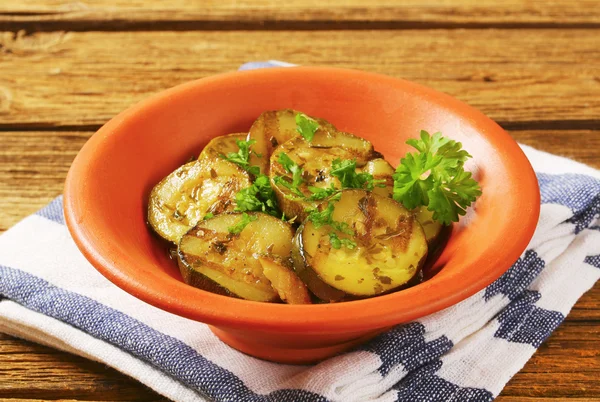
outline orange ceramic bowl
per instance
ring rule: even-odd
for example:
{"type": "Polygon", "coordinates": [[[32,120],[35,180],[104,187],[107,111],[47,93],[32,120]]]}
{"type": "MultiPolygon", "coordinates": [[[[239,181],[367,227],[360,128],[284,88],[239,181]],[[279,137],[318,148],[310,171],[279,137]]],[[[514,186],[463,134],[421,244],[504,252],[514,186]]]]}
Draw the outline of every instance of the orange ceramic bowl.
{"type": "Polygon", "coordinates": [[[118,115],[93,135],[74,161],[67,178],[64,201],[66,220],[73,238],[87,259],[104,275],[121,288],[144,301],[169,312],[206,323],[226,343],[248,354],[274,361],[300,363],[316,361],[350,348],[391,327],[443,309],[476,293],[502,275],[521,255],[533,234],[538,219],[540,204],[537,180],[530,164],[518,146],[502,128],[478,111],[449,96],[410,82],[360,71],[314,67],[293,67],[229,73],[195,81],[162,92],[118,115]],[[292,108],[327,119],[340,129],[365,137],[394,165],[408,150],[405,140],[418,135],[421,129],[441,133],[461,142],[473,156],[483,193],[476,203],[468,225],[457,224],[436,265],[440,272],[429,280],[406,290],[365,300],[319,305],[289,305],[252,302],[206,292],[182,283],[178,269],[146,224],[147,198],[153,186],[192,155],[197,155],[210,138],[228,133],[248,130],[252,122],[265,110],[292,108]]]}

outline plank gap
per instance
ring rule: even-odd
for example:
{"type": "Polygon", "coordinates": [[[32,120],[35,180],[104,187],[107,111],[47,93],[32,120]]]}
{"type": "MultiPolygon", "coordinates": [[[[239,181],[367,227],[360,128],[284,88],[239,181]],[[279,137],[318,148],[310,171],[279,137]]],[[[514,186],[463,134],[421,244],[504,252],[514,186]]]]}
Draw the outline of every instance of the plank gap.
{"type": "Polygon", "coordinates": [[[394,21],[360,20],[351,21],[335,20],[258,20],[236,21],[196,20],[154,20],[150,21],[122,19],[98,20],[79,19],[61,20],[45,20],[38,15],[23,17],[16,17],[0,13],[0,31],[54,32],[59,31],[81,32],[150,31],[154,32],[169,31],[284,31],[292,30],[301,31],[362,30],[424,30],[505,29],[509,30],[528,29],[562,30],[581,29],[600,29],[600,22],[510,22],[459,22],[398,20],[394,21]]]}

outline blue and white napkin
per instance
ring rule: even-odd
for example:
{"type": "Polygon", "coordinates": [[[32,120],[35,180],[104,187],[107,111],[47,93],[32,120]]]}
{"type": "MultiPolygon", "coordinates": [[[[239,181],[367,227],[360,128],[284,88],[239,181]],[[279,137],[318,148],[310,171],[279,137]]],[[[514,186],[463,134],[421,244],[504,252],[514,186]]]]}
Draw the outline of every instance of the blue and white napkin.
{"type": "MultiPolygon", "coordinates": [[[[534,238],[519,260],[499,279],[481,292],[447,309],[411,323],[399,326],[357,349],[313,366],[284,365],[258,360],[232,349],[217,339],[206,325],[173,315],[146,304],[116,287],[96,271],[79,252],[65,227],[61,196],[34,215],[29,216],[0,236],[0,331],[105,363],[147,385],[161,394],[175,401],[405,401],[491,401],[562,321],[575,303],[600,277],[600,172],[584,165],[522,146],[537,173],[542,195],[541,217],[534,238]]],[[[243,68],[258,67],[250,63],[243,68]]]]}

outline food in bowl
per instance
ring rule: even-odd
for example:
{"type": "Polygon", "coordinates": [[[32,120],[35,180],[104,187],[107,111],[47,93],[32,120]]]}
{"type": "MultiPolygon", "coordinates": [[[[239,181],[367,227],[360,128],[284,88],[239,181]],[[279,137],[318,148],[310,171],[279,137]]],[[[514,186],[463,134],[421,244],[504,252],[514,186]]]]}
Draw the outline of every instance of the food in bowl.
{"type": "Polygon", "coordinates": [[[65,184],[64,207],[66,223],[75,242],[89,262],[111,281],[128,293],[160,309],[208,325],[215,335],[232,347],[259,358],[286,363],[304,363],[315,362],[352,348],[397,325],[440,311],[473,295],[499,278],[522,254],[533,235],[539,216],[539,190],[535,172],[517,143],[498,125],[478,111],[449,96],[407,81],[366,72],[324,67],[293,67],[228,73],[193,81],[155,95],[115,117],[94,134],[75,158],[65,184]],[[339,130],[355,133],[368,140],[391,162],[397,162],[412,149],[404,141],[417,135],[421,129],[437,130],[462,143],[473,157],[466,166],[473,166],[483,193],[459,224],[454,224],[441,253],[432,265],[422,269],[425,274],[434,273],[430,278],[415,286],[388,294],[349,302],[298,305],[249,301],[238,297],[228,297],[199,289],[184,282],[175,263],[165,251],[168,247],[147,225],[148,197],[153,187],[217,135],[247,131],[257,117],[266,110],[277,110],[291,107],[333,122],[339,130]]]}
{"type": "Polygon", "coordinates": [[[481,193],[479,185],[464,168],[464,163],[470,156],[458,141],[422,131],[420,138],[406,141],[418,151],[405,154],[396,170],[365,139],[339,130],[329,122],[291,109],[264,112],[254,123],[248,133],[231,134],[215,138],[206,145],[198,158],[176,169],[153,188],[148,201],[148,222],[158,235],[177,246],[176,259],[185,282],[203,290],[253,301],[298,304],[339,302],[373,297],[403,289],[419,282],[422,268],[430,252],[443,243],[444,228],[458,220],[481,193]]]}

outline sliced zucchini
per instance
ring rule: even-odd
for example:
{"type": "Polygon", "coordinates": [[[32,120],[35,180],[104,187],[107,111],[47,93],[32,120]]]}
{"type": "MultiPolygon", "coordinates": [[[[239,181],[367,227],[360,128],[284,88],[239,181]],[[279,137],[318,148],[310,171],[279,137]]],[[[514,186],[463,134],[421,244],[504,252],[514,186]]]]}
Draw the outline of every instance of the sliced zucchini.
{"type": "Polygon", "coordinates": [[[394,168],[383,158],[378,158],[368,161],[367,163],[360,171],[371,174],[375,180],[382,180],[385,187],[376,186],[373,190],[376,194],[386,197],[392,197],[393,193],[393,187],[394,181],[392,176],[395,172],[394,168]]]}
{"type": "Polygon", "coordinates": [[[292,259],[294,266],[294,270],[298,276],[306,285],[311,292],[319,299],[326,302],[337,302],[342,301],[347,297],[346,293],[329,285],[321,280],[320,278],[310,266],[306,264],[307,259],[304,248],[302,245],[302,236],[300,235],[303,231],[305,224],[302,224],[297,231],[293,241],[292,255],[292,259]]]}
{"type": "Polygon", "coordinates": [[[263,272],[263,267],[259,259],[260,255],[276,260],[289,258],[293,233],[290,225],[274,217],[261,213],[248,214],[255,220],[251,221],[237,234],[231,234],[229,230],[242,221],[244,214],[234,213],[225,213],[200,222],[182,237],[178,249],[178,260],[180,269],[185,282],[199,288],[216,293],[233,296],[254,301],[270,302],[279,300],[278,293],[263,272]]]}
{"type": "Polygon", "coordinates": [[[288,265],[284,261],[276,259],[272,257],[260,256],[259,260],[266,278],[271,282],[271,286],[276,290],[281,300],[289,304],[311,304],[311,297],[307,290],[306,286],[288,265]]]}
{"type": "MultiPolygon", "coordinates": [[[[406,284],[416,275],[425,259],[428,249],[424,232],[412,213],[394,200],[363,190],[343,190],[339,201],[335,205],[332,217],[334,221],[345,223],[355,232],[354,236],[335,231],[329,224],[317,228],[313,222],[307,220],[296,235],[293,254],[295,263],[301,265],[295,268],[300,272],[312,270],[320,280],[329,286],[350,295],[361,297],[370,297],[394,290],[406,284]],[[333,231],[339,238],[353,240],[357,245],[351,249],[347,247],[333,248],[330,242],[330,235],[333,231]]],[[[327,208],[327,202],[320,205],[320,209],[327,208]]],[[[308,283],[309,289],[314,292],[312,286],[308,283]]]]}
{"type": "Polygon", "coordinates": [[[180,167],[165,178],[154,187],[149,197],[148,216],[148,221],[152,228],[163,238],[174,243],[178,243],[182,236],[208,213],[216,214],[228,211],[232,211],[235,207],[235,194],[243,188],[249,187],[251,183],[248,173],[232,163],[222,159],[216,155],[211,155],[197,161],[188,163],[180,167]]]}
{"type": "Polygon", "coordinates": [[[246,139],[247,133],[234,133],[213,138],[204,148],[199,156],[199,160],[207,158],[215,158],[215,156],[226,155],[231,152],[235,153],[238,152],[239,148],[236,141],[246,139]]]}
{"type": "Polygon", "coordinates": [[[430,247],[437,241],[442,231],[445,226],[437,221],[433,220],[433,212],[428,210],[425,206],[415,208],[414,213],[417,220],[423,228],[427,241],[430,247]]]}
{"type": "MultiPolygon", "coordinates": [[[[308,142],[302,137],[297,137],[280,145],[272,155],[270,162],[271,166],[269,175],[281,209],[289,217],[296,216],[298,221],[303,221],[306,216],[305,210],[317,205],[320,201],[308,201],[302,198],[312,195],[308,187],[328,188],[332,185],[338,188],[342,188],[339,180],[329,174],[334,159],[355,160],[358,168],[365,167],[369,161],[381,157],[378,153],[374,151],[372,144],[368,141],[350,134],[336,131],[317,131],[312,141],[308,142]],[[288,172],[279,161],[280,152],[285,154],[303,169],[303,184],[298,187],[303,196],[299,197],[288,188],[276,182],[275,177],[280,176],[288,182],[292,182],[292,173],[288,172]]],[[[373,163],[377,166],[382,163],[373,163]]]]}
{"type": "MultiPolygon", "coordinates": [[[[252,148],[254,152],[250,157],[249,163],[259,167],[261,173],[267,173],[269,169],[269,158],[275,148],[279,145],[299,135],[296,129],[296,115],[301,112],[290,109],[282,109],[284,110],[268,111],[261,114],[251,127],[247,138],[256,141],[252,148]]],[[[319,131],[337,131],[334,126],[325,120],[318,118],[314,118],[320,125],[319,131]]]]}

